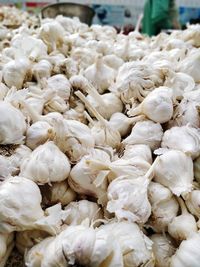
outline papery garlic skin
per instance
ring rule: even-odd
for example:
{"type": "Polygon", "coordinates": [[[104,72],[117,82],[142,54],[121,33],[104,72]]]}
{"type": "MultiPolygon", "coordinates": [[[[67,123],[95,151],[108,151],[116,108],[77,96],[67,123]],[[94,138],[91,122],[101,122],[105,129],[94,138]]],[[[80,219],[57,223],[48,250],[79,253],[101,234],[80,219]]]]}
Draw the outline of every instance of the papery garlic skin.
{"type": "Polygon", "coordinates": [[[26,178],[19,176],[15,176],[17,177],[12,177],[7,179],[1,184],[0,189],[0,198],[1,202],[0,211],[0,232],[5,233],[9,233],[15,231],[20,231],[33,228],[33,224],[36,220],[41,218],[43,215],[43,211],[40,205],[41,201],[41,196],[39,188],[34,182],[26,178]]]}
{"type": "Polygon", "coordinates": [[[140,157],[147,161],[148,163],[152,164],[152,155],[151,150],[149,146],[144,144],[136,144],[134,145],[127,145],[125,146],[122,158],[127,159],[137,157],[139,156],[140,157]]]}
{"type": "Polygon", "coordinates": [[[150,217],[147,223],[145,224],[150,227],[157,233],[161,233],[167,230],[167,228],[170,222],[176,217],[178,213],[179,207],[178,203],[170,190],[162,185],[158,183],[152,182],[150,182],[148,189],[148,198],[150,202],[151,206],[151,210],[152,212],[150,217]]]}
{"type": "Polygon", "coordinates": [[[66,179],[69,175],[71,166],[67,157],[64,153],[62,153],[58,147],[51,141],[36,148],[30,155],[30,156],[23,161],[20,168],[20,175],[29,178],[37,183],[42,184],[54,182],[60,182],[66,179]]]}
{"type": "Polygon", "coordinates": [[[200,249],[200,233],[196,233],[186,240],[182,241],[179,247],[174,255],[172,256],[170,264],[170,267],[199,267],[200,257],[199,251],[200,249]]]}
{"type": "Polygon", "coordinates": [[[103,218],[100,206],[97,204],[93,202],[91,202],[87,200],[81,200],[77,202],[71,202],[65,207],[65,211],[67,211],[68,215],[64,222],[69,225],[78,225],[82,223],[85,219],[87,219],[90,225],[96,220],[101,219],[103,218]]]}
{"type": "Polygon", "coordinates": [[[149,266],[154,266],[153,261],[154,263],[154,257],[152,251],[152,243],[150,239],[146,236],[142,232],[137,224],[128,222],[129,221],[116,222],[114,222],[110,221],[112,222],[102,226],[100,227],[110,233],[111,232],[118,241],[120,245],[123,256],[123,260],[124,266],[129,267],[138,267],[144,264],[148,264],[147,265],[152,263],[153,264],[149,266]]]}
{"type": "Polygon", "coordinates": [[[195,215],[198,218],[200,218],[200,190],[193,190],[193,191],[189,193],[184,196],[185,202],[186,205],[191,214],[195,215]]]}
{"type": "Polygon", "coordinates": [[[163,131],[161,125],[158,123],[152,122],[154,121],[146,120],[148,121],[137,122],[133,127],[131,133],[128,137],[124,139],[122,143],[126,145],[129,144],[133,145],[134,144],[144,144],[149,145],[152,150],[153,150],[159,147],[160,145],[163,134],[163,131]]]}
{"type": "Polygon", "coordinates": [[[200,157],[197,157],[194,162],[194,176],[197,181],[200,182],[200,157]]]}
{"type": "Polygon", "coordinates": [[[27,230],[25,231],[17,232],[16,235],[16,246],[18,251],[23,255],[27,249],[29,249],[35,245],[40,242],[49,235],[47,232],[40,230],[27,230]]]}
{"type": "Polygon", "coordinates": [[[169,188],[175,195],[179,196],[184,193],[190,192],[192,189],[192,183],[194,178],[193,171],[193,163],[191,157],[186,155],[182,152],[177,150],[170,150],[160,156],[160,160],[156,166],[155,167],[155,173],[154,180],[159,183],[169,188]]]}
{"type": "Polygon", "coordinates": [[[171,236],[175,239],[179,241],[180,240],[188,239],[193,233],[197,232],[197,225],[194,216],[189,213],[188,212],[182,199],[180,197],[178,200],[181,207],[181,210],[182,214],[174,218],[173,219],[168,225],[168,231],[171,236]]]}
{"type": "Polygon", "coordinates": [[[188,126],[183,126],[181,127],[173,127],[165,132],[163,136],[161,145],[163,148],[176,149],[181,151],[189,155],[194,159],[198,157],[200,153],[200,133],[198,129],[188,126]],[[180,141],[180,137],[181,135],[181,139],[180,141]]]}
{"type": "Polygon", "coordinates": [[[1,264],[0,266],[3,267],[6,265],[7,260],[9,257],[11,253],[13,248],[14,248],[14,234],[12,233],[0,233],[0,264],[1,264]]]}
{"type": "Polygon", "coordinates": [[[25,118],[21,112],[10,104],[6,102],[0,101],[0,111],[1,115],[0,124],[0,144],[5,144],[3,145],[10,144],[19,144],[23,143],[25,131],[26,131],[26,125],[25,118]]]}
{"type": "Polygon", "coordinates": [[[34,123],[27,129],[26,136],[26,144],[29,148],[34,149],[40,145],[44,144],[46,141],[50,139],[50,140],[54,138],[55,132],[55,131],[51,125],[48,122],[44,121],[38,121],[34,123]]]}
{"type": "Polygon", "coordinates": [[[147,189],[149,181],[144,177],[135,178],[135,179],[128,178],[124,177],[119,177],[111,182],[107,190],[108,201],[107,205],[107,209],[110,213],[114,212],[116,217],[120,220],[125,219],[131,222],[136,222],[140,224],[144,224],[150,216],[151,212],[151,206],[147,197],[147,189]]]}
{"type": "Polygon", "coordinates": [[[99,92],[100,93],[104,93],[114,81],[115,77],[115,70],[111,68],[107,65],[103,63],[103,59],[101,58],[97,58],[95,63],[87,68],[84,72],[84,76],[90,81],[92,82],[99,92]]]}
{"type": "Polygon", "coordinates": [[[42,195],[43,199],[43,203],[48,206],[51,205],[58,203],[60,203],[65,206],[66,205],[75,200],[77,196],[75,192],[69,186],[66,180],[65,180],[61,182],[56,182],[49,185],[46,184],[40,188],[42,195]]]}
{"type": "Polygon", "coordinates": [[[171,258],[174,254],[176,250],[175,246],[173,244],[168,235],[157,234],[153,234],[150,238],[153,242],[153,246],[152,247],[155,258],[155,266],[158,267],[170,267],[170,264],[171,258]]]}
{"type": "Polygon", "coordinates": [[[82,158],[72,169],[69,176],[68,181],[71,188],[77,193],[95,197],[96,198],[102,194],[102,193],[106,194],[107,183],[105,179],[105,182],[104,180],[102,186],[96,186],[94,182],[97,179],[98,175],[103,175],[102,179],[103,178],[109,173],[107,172],[99,172],[95,170],[89,168],[89,165],[87,164],[87,160],[94,159],[98,160],[102,160],[102,158],[104,162],[108,164],[110,163],[110,157],[107,153],[103,151],[98,149],[94,149],[87,155],[83,157],[82,158]]]}

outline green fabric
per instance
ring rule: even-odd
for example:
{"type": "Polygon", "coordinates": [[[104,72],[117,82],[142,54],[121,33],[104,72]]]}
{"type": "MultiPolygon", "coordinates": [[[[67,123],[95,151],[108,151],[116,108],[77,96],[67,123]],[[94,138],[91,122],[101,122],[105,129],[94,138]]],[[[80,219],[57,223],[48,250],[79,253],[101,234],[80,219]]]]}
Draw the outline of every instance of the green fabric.
{"type": "Polygon", "coordinates": [[[150,36],[158,34],[162,29],[168,29],[172,28],[172,21],[176,18],[178,14],[176,9],[175,2],[174,0],[147,0],[144,9],[144,15],[142,23],[142,32],[149,35],[150,36]]]}

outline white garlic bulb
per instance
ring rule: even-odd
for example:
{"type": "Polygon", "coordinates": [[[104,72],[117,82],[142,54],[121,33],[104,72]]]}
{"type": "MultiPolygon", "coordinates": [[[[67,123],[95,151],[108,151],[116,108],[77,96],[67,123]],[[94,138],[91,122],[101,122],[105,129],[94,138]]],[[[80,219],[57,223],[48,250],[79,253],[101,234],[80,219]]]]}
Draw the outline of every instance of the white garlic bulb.
{"type": "Polygon", "coordinates": [[[48,88],[52,89],[52,90],[56,91],[57,95],[64,99],[65,101],[69,99],[70,94],[71,90],[71,88],[70,84],[68,80],[65,76],[61,74],[56,74],[58,75],[50,76],[52,77],[48,78],[47,83],[48,88]]]}
{"type": "Polygon", "coordinates": [[[21,112],[10,104],[6,102],[0,101],[0,112],[1,116],[0,121],[0,144],[19,144],[23,143],[25,131],[26,131],[26,125],[25,118],[21,112]]]}
{"type": "Polygon", "coordinates": [[[153,242],[153,246],[152,247],[155,258],[155,266],[158,267],[170,267],[170,264],[171,258],[174,254],[176,250],[176,249],[172,241],[168,235],[157,234],[153,234],[150,238],[153,242]]]}
{"type": "Polygon", "coordinates": [[[149,163],[152,164],[152,155],[151,150],[149,146],[144,144],[136,144],[134,145],[126,145],[124,149],[122,158],[125,159],[130,159],[135,157],[139,157],[143,159],[149,163]]]}
{"type": "Polygon", "coordinates": [[[163,148],[176,149],[181,151],[192,157],[193,159],[199,156],[200,152],[200,132],[198,129],[191,127],[187,125],[188,126],[177,127],[173,127],[165,132],[163,136],[161,145],[163,148]],[[180,138],[181,135],[181,140],[180,138]]]}
{"type": "Polygon", "coordinates": [[[172,256],[170,264],[170,267],[199,267],[200,257],[199,251],[200,249],[200,233],[196,233],[192,235],[186,240],[183,240],[180,245],[175,254],[172,256]]]}
{"type": "Polygon", "coordinates": [[[60,182],[66,179],[70,172],[70,164],[68,159],[66,155],[60,151],[60,149],[51,141],[37,147],[22,163],[20,167],[20,175],[30,179],[37,183],[42,184],[54,182],[60,182]]]}
{"type": "Polygon", "coordinates": [[[133,178],[119,177],[111,182],[108,187],[107,192],[108,200],[107,209],[110,213],[114,212],[116,217],[120,220],[125,219],[131,222],[136,222],[140,224],[144,224],[150,216],[151,212],[151,206],[148,199],[147,194],[147,189],[149,181],[145,176],[132,179],[133,178]]]}
{"type": "Polygon", "coordinates": [[[138,122],[133,126],[131,133],[128,137],[124,139],[122,143],[126,145],[140,144],[144,144],[149,145],[149,147],[153,150],[154,150],[160,146],[161,140],[163,135],[163,131],[161,125],[152,121],[148,120],[144,121],[138,122]]]}
{"type": "Polygon", "coordinates": [[[40,145],[44,144],[47,140],[51,140],[54,138],[55,132],[53,128],[48,122],[44,121],[38,121],[34,123],[27,129],[26,136],[26,144],[29,148],[34,149],[40,145]]]}
{"type": "Polygon", "coordinates": [[[6,85],[9,87],[15,86],[17,89],[21,89],[28,73],[30,67],[28,61],[24,59],[20,59],[22,60],[12,60],[5,64],[3,68],[3,79],[6,85]]]}
{"type": "Polygon", "coordinates": [[[195,159],[194,164],[194,176],[197,181],[200,182],[200,155],[199,157],[195,159]]]}
{"type": "Polygon", "coordinates": [[[200,218],[200,190],[193,190],[193,191],[183,196],[185,200],[186,205],[191,214],[195,215],[198,218],[200,218]]]}
{"type": "Polygon", "coordinates": [[[93,202],[91,202],[87,200],[81,200],[77,202],[71,202],[65,207],[65,211],[67,211],[67,217],[64,222],[65,223],[69,225],[79,225],[86,219],[87,219],[90,225],[96,220],[101,219],[103,218],[100,206],[97,204],[93,202]]]}
{"type": "Polygon", "coordinates": [[[192,189],[192,183],[194,178],[193,169],[193,162],[190,156],[185,155],[183,152],[176,150],[170,150],[160,156],[160,160],[156,166],[155,167],[155,173],[154,180],[159,183],[169,188],[175,195],[179,196],[184,193],[190,192],[192,189]]]}
{"type": "Polygon", "coordinates": [[[143,233],[137,224],[130,222],[126,221],[118,222],[112,222],[112,221],[109,223],[101,226],[100,229],[101,228],[107,231],[113,235],[118,241],[120,245],[122,254],[123,256],[123,260],[124,266],[128,267],[132,266],[137,267],[144,265],[154,266],[153,261],[154,263],[154,256],[152,252],[152,244],[153,244],[149,238],[143,234],[143,233]]]}
{"type": "Polygon", "coordinates": [[[151,208],[152,212],[150,217],[147,223],[146,224],[152,228],[155,232],[160,233],[165,232],[167,229],[169,223],[176,217],[178,213],[179,207],[178,203],[170,190],[162,185],[158,183],[152,182],[150,182],[148,189],[148,198],[151,204],[151,208]]]}
{"type": "Polygon", "coordinates": [[[114,69],[109,67],[108,65],[104,64],[103,60],[101,57],[97,57],[96,62],[92,65],[87,68],[84,72],[84,76],[96,87],[99,92],[100,93],[104,93],[114,81],[116,74],[114,69]]]}
{"type": "Polygon", "coordinates": [[[15,176],[17,177],[12,177],[7,179],[1,184],[0,189],[0,199],[1,203],[0,210],[0,232],[5,233],[16,231],[22,231],[27,229],[31,229],[36,220],[40,219],[43,215],[43,211],[40,205],[42,199],[39,188],[34,182],[26,178],[19,176],[15,176]]]}
{"type": "Polygon", "coordinates": [[[65,206],[66,205],[75,200],[76,198],[76,194],[69,186],[66,180],[65,180],[61,182],[56,182],[51,184],[51,185],[46,184],[41,187],[40,188],[42,195],[43,199],[43,203],[48,206],[58,203],[60,203],[65,206]]]}
{"type": "Polygon", "coordinates": [[[154,90],[147,95],[147,96],[140,105],[135,108],[129,110],[127,113],[130,116],[135,116],[139,114],[143,114],[147,116],[147,118],[155,122],[162,123],[168,122],[171,118],[173,114],[172,90],[171,88],[165,87],[159,87],[154,90]]]}
{"type": "Polygon", "coordinates": [[[174,239],[179,240],[183,240],[189,238],[193,233],[197,232],[197,225],[194,216],[189,213],[188,212],[182,199],[178,197],[178,201],[180,205],[181,209],[181,215],[178,216],[172,219],[172,220],[168,225],[168,231],[169,233],[174,239]]]}

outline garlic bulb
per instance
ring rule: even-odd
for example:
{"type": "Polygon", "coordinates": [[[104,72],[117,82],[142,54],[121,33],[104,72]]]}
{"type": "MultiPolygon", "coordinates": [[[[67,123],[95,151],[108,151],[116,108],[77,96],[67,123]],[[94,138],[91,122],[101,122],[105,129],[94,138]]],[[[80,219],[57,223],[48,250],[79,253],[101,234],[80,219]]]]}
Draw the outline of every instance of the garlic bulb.
{"type": "Polygon", "coordinates": [[[152,164],[152,155],[151,150],[149,146],[144,144],[136,144],[134,145],[126,145],[124,149],[122,158],[125,159],[130,159],[135,157],[139,157],[143,159],[149,163],[152,164]]]}
{"type": "Polygon", "coordinates": [[[70,81],[73,87],[77,89],[81,89],[83,91],[88,93],[87,99],[90,104],[106,119],[109,119],[112,115],[113,113],[118,112],[122,112],[123,106],[122,102],[121,101],[118,96],[112,93],[106,93],[102,95],[100,95],[95,87],[84,77],[80,75],[76,75],[72,77],[71,77],[70,81]]]}
{"type": "Polygon", "coordinates": [[[164,148],[175,149],[179,150],[192,157],[193,159],[199,156],[200,152],[200,132],[198,129],[191,127],[187,125],[188,126],[177,127],[173,127],[165,132],[163,136],[161,146],[164,148]],[[181,135],[181,139],[180,141],[180,137],[181,135]]]}
{"type": "Polygon", "coordinates": [[[14,234],[12,233],[0,233],[0,264],[1,262],[0,266],[3,267],[6,265],[7,260],[9,257],[11,253],[14,246],[14,234]]]}
{"type": "Polygon", "coordinates": [[[120,133],[116,130],[110,127],[108,121],[103,118],[97,111],[89,102],[80,91],[79,91],[75,93],[85,104],[87,107],[93,114],[98,120],[98,124],[96,124],[92,127],[91,132],[95,140],[95,144],[98,146],[112,146],[110,147],[115,148],[120,144],[121,138],[120,133]]]}
{"type": "Polygon", "coordinates": [[[29,148],[34,149],[40,145],[44,144],[47,140],[51,140],[54,138],[55,132],[53,128],[48,122],[44,121],[38,121],[34,123],[27,129],[26,136],[26,144],[29,148]]]}
{"type": "Polygon", "coordinates": [[[100,227],[101,228],[107,231],[113,235],[119,243],[121,248],[121,250],[123,257],[123,263],[125,267],[132,267],[130,266],[138,267],[143,265],[144,266],[154,266],[154,257],[152,251],[152,243],[150,239],[146,236],[143,233],[137,224],[128,222],[129,221],[117,222],[112,222],[111,220],[111,222],[107,224],[100,227]]]}
{"type": "Polygon", "coordinates": [[[54,120],[53,125],[56,132],[55,136],[54,141],[61,150],[62,151],[67,154],[70,160],[70,161],[75,162],[79,160],[83,156],[87,154],[93,147],[94,149],[95,142],[90,130],[88,126],[78,121],[72,120],[54,120]]]}
{"type": "Polygon", "coordinates": [[[189,266],[195,267],[199,267],[200,257],[199,251],[200,247],[200,233],[196,233],[192,235],[186,240],[182,241],[179,247],[174,255],[172,256],[170,264],[170,267],[191,267],[189,266]]]}
{"type": "Polygon", "coordinates": [[[77,202],[72,202],[68,204],[65,208],[65,211],[67,211],[67,217],[64,222],[65,224],[72,225],[79,225],[86,219],[87,219],[90,225],[97,220],[102,218],[102,214],[100,206],[99,207],[97,203],[91,202],[87,200],[81,200],[77,202]]]}
{"type": "Polygon", "coordinates": [[[52,89],[52,90],[56,91],[57,95],[64,99],[65,101],[69,99],[70,95],[70,92],[71,88],[70,84],[68,80],[65,76],[61,74],[56,74],[58,75],[50,76],[52,77],[48,78],[47,83],[48,88],[52,89]]]}
{"type": "Polygon", "coordinates": [[[131,126],[138,121],[142,121],[145,117],[143,115],[131,118],[129,118],[125,115],[123,113],[117,112],[115,113],[113,113],[109,121],[109,125],[113,128],[114,128],[119,131],[119,132],[121,136],[122,137],[126,136],[130,131],[131,130],[131,126]]]}
{"type": "Polygon", "coordinates": [[[126,145],[143,144],[149,145],[149,147],[153,150],[154,150],[160,146],[161,140],[163,135],[163,131],[161,125],[152,121],[148,120],[144,121],[138,122],[133,126],[131,133],[128,137],[124,139],[122,143],[126,145]]]}
{"type": "Polygon", "coordinates": [[[2,181],[7,178],[11,176],[14,171],[16,170],[15,167],[14,167],[9,159],[10,158],[5,157],[1,155],[0,156],[0,181],[2,181]]]}
{"type": "Polygon", "coordinates": [[[4,98],[7,94],[9,91],[9,89],[4,83],[0,82],[0,101],[3,100],[4,100],[4,98]]]}
{"type": "Polygon", "coordinates": [[[156,166],[155,167],[155,173],[154,180],[159,183],[169,188],[175,195],[180,196],[181,194],[190,192],[192,189],[192,184],[194,176],[193,171],[193,163],[191,157],[186,155],[182,152],[177,150],[170,150],[160,156],[160,160],[156,166]]]}
{"type": "Polygon", "coordinates": [[[184,196],[185,202],[187,207],[191,214],[195,215],[198,218],[200,218],[200,190],[193,190],[193,191],[185,195],[184,196]]]}
{"type": "Polygon", "coordinates": [[[196,83],[200,82],[200,79],[199,74],[197,70],[200,65],[200,55],[198,50],[194,53],[192,53],[188,56],[182,61],[181,62],[179,66],[181,72],[183,72],[191,76],[193,76],[192,77],[196,83]]]}
{"type": "Polygon", "coordinates": [[[7,179],[1,184],[0,189],[0,198],[1,202],[0,211],[0,232],[5,233],[9,233],[15,231],[21,231],[33,228],[33,224],[36,220],[40,219],[43,215],[43,211],[40,206],[41,200],[41,196],[40,191],[37,185],[32,181],[26,178],[19,176],[15,176],[17,177],[12,177],[7,179]]]}
{"type": "Polygon", "coordinates": [[[120,66],[122,66],[124,63],[123,59],[117,56],[118,55],[111,54],[107,54],[109,55],[105,55],[103,58],[104,63],[110,67],[116,70],[118,70],[120,66]]]}
{"type": "Polygon", "coordinates": [[[123,267],[122,256],[120,252],[120,248],[117,242],[113,242],[114,237],[112,236],[102,229],[102,230],[95,229],[89,228],[83,225],[79,225],[77,226],[69,226],[55,238],[47,238],[37,245],[31,248],[27,254],[25,261],[27,266],[37,266],[52,267],[58,265],[62,267],[67,266],[78,264],[84,266],[99,266],[103,265],[111,267],[123,267]]]}
{"type": "Polygon", "coordinates": [[[58,147],[51,141],[37,147],[30,155],[30,156],[23,161],[20,167],[20,175],[30,179],[37,183],[42,184],[54,182],[60,182],[66,179],[70,172],[70,164],[68,159],[66,155],[60,151],[58,147]]]}
{"type": "Polygon", "coordinates": [[[110,157],[107,153],[102,150],[98,149],[92,149],[89,154],[81,158],[81,159],[72,169],[69,176],[68,181],[71,188],[77,193],[91,196],[96,197],[96,198],[106,194],[107,183],[104,180],[108,173],[108,171],[98,171],[93,169],[87,164],[88,160],[92,159],[102,161],[102,159],[105,164],[110,162],[110,157]],[[100,186],[98,183],[98,179],[101,181],[100,186]],[[102,181],[104,181],[103,185],[102,181]]]}
{"type": "Polygon", "coordinates": [[[26,231],[17,232],[16,235],[16,247],[19,252],[23,255],[27,249],[29,249],[35,245],[40,242],[49,235],[47,232],[40,230],[24,230],[26,231]]]}
{"type": "Polygon", "coordinates": [[[43,78],[49,78],[51,74],[52,68],[52,66],[48,60],[42,59],[44,60],[41,60],[33,66],[32,71],[34,76],[38,83],[40,83],[43,78]]]}
{"type": "Polygon", "coordinates": [[[12,164],[13,172],[12,170],[12,175],[17,175],[19,173],[20,167],[21,162],[27,157],[31,154],[32,150],[27,147],[28,146],[23,145],[19,145],[15,150],[13,154],[8,158],[11,164],[12,164]]]}
{"type": "Polygon", "coordinates": [[[136,222],[140,224],[144,224],[148,219],[151,213],[151,206],[148,200],[147,195],[147,189],[149,182],[146,176],[133,179],[129,178],[125,177],[119,177],[111,182],[108,187],[107,192],[108,200],[107,209],[110,213],[114,212],[116,217],[120,220],[125,219],[131,222],[136,222]]]}
{"type": "Polygon", "coordinates": [[[179,240],[183,240],[189,238],[193,233],[197,232],[197,225],[194,216],[189,213],[188,212],[182,199],[178,197],[178,201],[180,205],[181,209],[181,215],[178,216],[172,219],[172,220],[168,225],[168,231],[169,233],[174,239],[179,240]]]}
{"type": "Polygon", "coordinates": [[[192,127],[198,128],[200,127],[200,123],[199,114],[197,103],[194,102],[183,98],[182,100],[177,107],[175,107],[174,113],[172,118],[168,123],[169,127],[178,126],[183,126],[188,124],[192,127]]]}
{"type": "Polygon", "coordinates": [[[3,79],[6,85],[9,87],[15,86],[17,89],[21,89],[25,80],[27,75],[28,75],[29,69],[29,63],[28,61],[24,59],[19,59],[21,60],[12,60],[5,64],[3,68],[3,79]]]}
{"type": "Polygon", "coordinates": [[[155,122],[162,123],[168,122],[171,118],[173,114],[172,90],[171,88],[163,87],[159,87],[154,90],[148,94],[148,95],[143,101],[140,105],[135,108],[130,109],[127,113],[130,116],[135,116],[139,114],[143,114],[147,116],[147,118],[155,122]]]}
{"type": "Polygon", "coordinates": [[[103,60],[101,57],[97,57],[96,62],[92,65],[85,69],[84,73],[83,73],[86,78],[96,87],[99,92],[100,93],[104,93],[114,81],[116,74],[115,75],[115,70],[109,67],[108,65],[104,64],[103,60]]]}
{"type": "Polygon", "coordinates": [[[174,254],[176,250],[176,249],[172,241],[168,235],[157,234],[153,234],[150,238],[153,242],[153,246],[152,247],[155,258],[155,266],[158,267],[168,267],[172,266],[170,264],[171,258],[174,254]]]}
{"type": "Polygon", "coordinates": [[[151,206],[152,213],[146,225],[153,229],[154,231],[158,233],[162,233],[166,231],[169,223],[176,217],[178,213],[179,207],[178,203],[170,190],[162,185],[158,183],[152,182],[150,182],[148,189],[148,198],[150,202],[151,206]]]}
{"type": "Polygon", "coordinates": [[[26,125],[25,118],[21,112],[10,104],[6,102],[0,101],[0,112],[1,116],[0,123],[0,144],[19,144],[23,143],[24,138],[24,134],[26,130],[26,125]]]}
{"type": "Polygon", "coordinates": [[[66,205],[75,200],[76,198],[76,194],[69,186],[66,180],[65,180],[61,182],[56,182],[51,184],[51,185],[46,184],[40,187],[43,199],[43,204],[47,205],[48,206],[58,203],[61,203],[62,205],[66,205]]]}
{"type": "Polygon", "coordinates": [[[57,46],[59,46],[59,43],[62,43],[63,37],[65,35],[65,31],[61,24],[56,21],[52,20],[50,21],[45,23],[41,26],[39,36],[42,40],[48,47],[48,52],[50,52],[57,49],[57,46]]]}

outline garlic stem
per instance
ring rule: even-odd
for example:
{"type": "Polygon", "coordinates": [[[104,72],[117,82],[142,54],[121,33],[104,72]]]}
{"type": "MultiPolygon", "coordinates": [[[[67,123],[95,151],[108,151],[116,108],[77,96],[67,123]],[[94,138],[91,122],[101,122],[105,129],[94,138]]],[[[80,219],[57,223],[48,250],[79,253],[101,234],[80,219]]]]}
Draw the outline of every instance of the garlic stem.
{"type": "Polygon", "coordinates": [[[77,95],[80,99],[90,111],[92,114],[93,112],[93,114],[102,125],[107,127],[107,122],[98,112],[89,102],[83,94],[79,91],[77,91],[76,93],[75,91],[76,97],[77,95]]]}
{"type": "Polygon", "coordinates": [[[0,267],[4,267],[5,266],[8,259],[14,247],[14,242],[12,242],[8,247],[6,251],[6,253],[0,263],[0,267]]]}
{"type": "Polygon", "coordinates": [[[88,164],[90,167],[90,168],[100,170],[109,170],[109,165],[98,160],[97,160],[91,159],[93,160],[87,160],[85,161],[87,165],[88,164]]]}
{"type": "Polygon", "coordinates": [[[128,116],[135,116],[141,113],[142,109],[142,103],[138,105],[138,106],[131,109],[127,112],[128,116]]]}
{"type": "Polygon", "coordinates": [[[136,122],[141,121],[145,119],[145,115],[139,115],[139,116],[128,118],[128,122],[131,124],[136,122]]]}
{"type": "Polygon", "coordinates": [[[87,87],[85,88],[89,95],[91,95],[98,104],[102,106],[100,107],[108,108],[102,97],[97,91],[91,84],[87,84],[87,87]]]}
{"type": "Polygon", "coordinates": [[[140,27],[142,19],[143,19],[143,14],[142,12],[139,16],[137,21],[136,24],[134,32],[139,32],[140,27]]]}
{"type": "Polygon", "coordinates": [[[145,175],[146,178],[150,180],[153,178],[153,175],[152,175],[154,171],[154,169],[160,159],[160,158],[161,157],[157,156],[153,163],[145,175]]]}
{"type": "Polygon", "coordinates": [[[90,115],[89,115],[87,111],[84,111],[84,113],[85,117],[92,126],[96,125],[95,124],[93,120],[90,115]]]}

